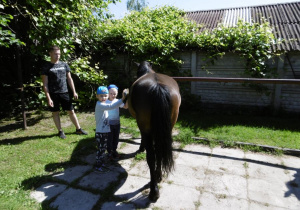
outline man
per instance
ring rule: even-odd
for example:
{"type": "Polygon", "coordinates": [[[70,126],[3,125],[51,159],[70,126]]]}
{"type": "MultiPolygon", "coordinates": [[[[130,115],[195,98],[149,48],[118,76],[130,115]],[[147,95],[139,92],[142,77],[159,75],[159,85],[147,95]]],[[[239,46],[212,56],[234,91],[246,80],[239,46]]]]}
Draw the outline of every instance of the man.
{"type": "Polygon", "coordinates": [[[67,138],[66,137],[62,129],[61,124],[59,112],[61,106],[63,110],[66,110],[72,122],[76,128],[76,133],[79,134],[87,135],[87,132],[83,130],[80,126],[72,104],[72,100],[70,97],[67,84],[68,84],[73,93],[74,99],[78,99],[78,97],[70,71],[70,67],[65,62],[59,61],[61,53],[60,52],[60,48],[56,46],[52,46],[49,51],[51,61],[46,63],[42,69],[42,73],[43,89],[46,95],[47,100],[55,125],[58,130],[58,136],[63,139],[67,138]]]}

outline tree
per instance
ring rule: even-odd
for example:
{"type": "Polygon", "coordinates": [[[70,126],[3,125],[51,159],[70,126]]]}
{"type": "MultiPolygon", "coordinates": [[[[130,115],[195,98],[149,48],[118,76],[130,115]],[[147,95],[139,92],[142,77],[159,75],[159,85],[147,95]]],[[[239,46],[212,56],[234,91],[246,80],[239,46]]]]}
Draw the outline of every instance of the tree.
{"type": "MultiPolygon", "coordinates": [[[[50,45],[59,45],[63,53],[62,60],[67,61],[78,77],[80,81],[85,81],[87,85],[81,87],[89,87],[89,84],[101,83],[105,80],[102,72],[97,70],[97,65],[92,63],[90,55],[93,54],[95,47],[94,41],[97,36],[97,28],[100,22],[107,19],[105,12],[109,3],[115,3],[116,0],[26,0],[21,1],[13,0],[3,0],[0,4],[0,36],[0,64],[1,68],[0,77],[1,83],[0,94],[6,96],[6,100],[5,106],[0,106],[0,114],[7,113],[15,114],[19,109],[20,95],[16,95],[15,90],[24,90],[25,98],[26,108],[36,108],[41,107],[42,100],[38,101],[37,97],[42,97],[39,88],[41,82],[40,77],[40,71],[42,63],[46,59],[48,54],[47,50],[50,45]]],[[[94,91],[90,90],[91,94],[94,91]]]]}
{"type": "Polygon", "coordinates": [[[127,10],[131,11],[136,10],[134,11],[139,11],[139,12],[143,10],[147,5],[147,1],[146,3],[145,0],[127,0],[127,10]]]}

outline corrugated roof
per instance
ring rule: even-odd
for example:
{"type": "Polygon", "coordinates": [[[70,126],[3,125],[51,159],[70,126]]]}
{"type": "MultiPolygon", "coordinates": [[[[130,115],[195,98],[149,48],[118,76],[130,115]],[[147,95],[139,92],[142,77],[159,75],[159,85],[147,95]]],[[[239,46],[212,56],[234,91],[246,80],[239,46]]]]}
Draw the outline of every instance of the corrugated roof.
{"type": "Polygon", "coordinates": [[[294,3],[287,3],[267,5],[236,8],[214,10],[198,11],[187,12],[186,15],[187,18],[196,22],[204,26],[204,28],[211,30],[215,28],[220,24],[222,24],[225,26],[231,27],[235,26],[238,20],[241,19],[246,22],[252,23],[253,22],[261,23],[262,17],[268,20],[273,30],[273,32],[276,38],[281,38],[285,40],[290,40],[280,44],[272,46],[272,50],[275,51],[279,50],[282,51],[300,51],[300,2],[296,2],[294,3]]]}

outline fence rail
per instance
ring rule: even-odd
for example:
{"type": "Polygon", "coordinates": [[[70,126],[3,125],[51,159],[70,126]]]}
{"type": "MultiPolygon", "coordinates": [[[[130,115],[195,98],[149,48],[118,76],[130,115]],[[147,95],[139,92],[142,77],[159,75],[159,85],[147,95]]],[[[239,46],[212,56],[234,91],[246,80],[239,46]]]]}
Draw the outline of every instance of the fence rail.
{"type": "Polygon", "coordinates": [[[187,81],[200,82],[198,81],[207,82],[222,82],[229,83],[227,82],[236,83],[256,83],[275,84],[295,84],[300,85],[300,79],[265,79],[245,78],[231,78],[213,77],[172,77],[177,81],[187,81]]]}

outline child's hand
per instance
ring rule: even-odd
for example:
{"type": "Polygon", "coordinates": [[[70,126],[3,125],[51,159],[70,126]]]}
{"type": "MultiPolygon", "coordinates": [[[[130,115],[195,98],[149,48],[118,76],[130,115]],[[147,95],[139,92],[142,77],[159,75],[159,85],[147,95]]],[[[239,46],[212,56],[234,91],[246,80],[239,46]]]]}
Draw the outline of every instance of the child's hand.
{"type": "Polygon", "coordinates": [[[123,90],[122,99],[123,101],[126,100],[129,93],[129,89],[128,88],[123,90]]]}

